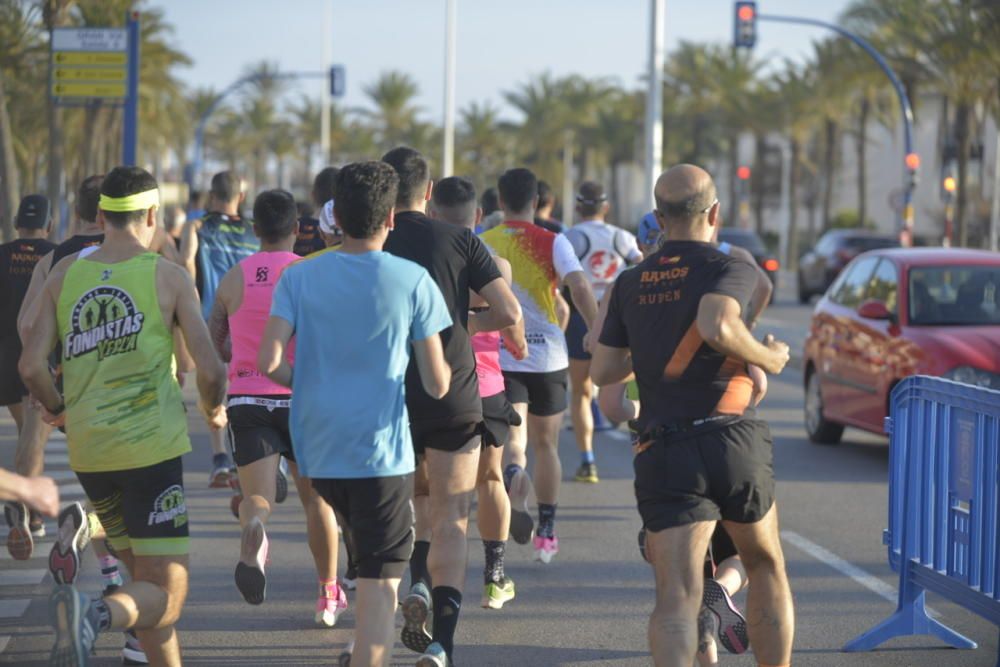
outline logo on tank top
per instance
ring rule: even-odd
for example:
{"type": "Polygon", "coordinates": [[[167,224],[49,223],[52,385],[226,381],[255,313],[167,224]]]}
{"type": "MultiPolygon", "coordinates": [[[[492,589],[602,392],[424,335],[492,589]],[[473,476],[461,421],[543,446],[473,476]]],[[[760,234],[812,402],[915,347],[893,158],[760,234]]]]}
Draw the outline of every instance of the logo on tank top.
{"type": "Polygon", "coordinates": [[[76,358],[95,351],[99,361],[111,356],[133,351],[137,348],[138,337],[144,322],[144,314],[138,311],[132,298],[125,290],[112,286],[99,286],[88,291],[81,296],[73,308],[70,321],[71,331],[67,333],[63,345],[65,359],[76,358]]]}
{"type": "Polygon", "coordinates": [[[265,266],[256,268],[255,278],[256,282],[267,282],[268,278],[269,268],[265,266]]]}
{"type": "Polygon", "coordinates": [[[593,253],[588,261],[589,266],[592,275],[596,278],[607,280],[616,276],[621,264],[617,254],[600,250],[593,253]]]}

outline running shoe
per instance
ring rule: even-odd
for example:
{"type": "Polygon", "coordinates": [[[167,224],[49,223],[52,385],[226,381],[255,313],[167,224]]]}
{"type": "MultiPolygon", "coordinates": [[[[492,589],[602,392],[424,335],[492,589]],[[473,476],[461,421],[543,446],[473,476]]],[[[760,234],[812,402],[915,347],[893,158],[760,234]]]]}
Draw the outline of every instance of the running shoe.
{"type": "Polygon", "coordinates": [[[536,536],[533,543],[536,560],[546,564],[550,563],[559,551],[558,538],[554,535],[551,537],[544,537],[536,536]]]}
{"type": "Polygon", "coordinates": [[[229,486],[229,481],[233,474],[233,463],[228,454],[221,453],[213,455],[213,467],[210,476],[209,484],[210,488],[224,488],[229,486]]]}
{"type": "Polygon", "coordinates": [[[450,667],[451,663],[443,647],[438,642],[432,642],[425,650],[420,658],[416,661],[416,667],[450,667]]]}
{"type": "Polygon", "coordinates": [[[484,608],[500,610],[505,603],[515,598],[515,586],[512,579],[505,576],[501,582],[490,582],[485,585],[481,605],[484,608]]]}
{"type": "Polygon", "coordinates": [[[327,597],[328,591],[321,586],[320,594],[317,600],[315,619],[316,624],[325,627],[334,627],[340,614],[348,608],[348,602],[344,590],[337,584],[335,597],[327,597]]]}
{"type": "Polygon", "coordinates": [[[7,540],[7,549],[13,559],[18,560],[26,560],[30,558],[33,552],[34,544],[33,536],[29,526],[29,513],[26,505],[18,502],[7,502],[4,507],[5,518],[9,529],[7,540]]]}
{"type": "Polygon", "coordinates": [[[121,655],[123,664],[128,665],[148,665],[149,661],[133,629],[124,632],[125,642],[121,655]]]}
{"type": "Polygon", "coordinates": [[[427,628],[427,621],[430,614],[431,599],[429,591],[425,585],[419,582],[411,586],[409,593],[402,603],[402,612],[404,623],[401,633],[401,640],[404,646],[417,653],[424,653],[432,641],[432,637],[427,628]]]}
{"type": "Polygon", "coordinates": [[[508,486],[511,510],[509,532],[514,541],[519,544],[526,544],[531,541],[534,531],[534,521],[528,510],[527,504],[529,480],[527,472],[520,468],[510,477],[508,486]]]}
{"type": "Polygon", "coordinates": [[[266,599],[266,585],[265,566],[268,550],[268,540],[262,523],[259,518],[253,517],[243,529],[241,543],[241,557],[235,569],[235,583],[248,604],[259,605],[266,599]]]}
{"type": "Polygon", "coordinates": [[[704,583],[703,600],[703,606],[713,613],[718,622],[716,630],[720,642],[728,652],[735,654],[742,654],[749,648],[749,641],[746,620],[736,607],[726,589],[714,579],[706,579],[704,583]]]}
{"type": "Polygon", "coordinates": [[[46,530],[41,515],[32,509],[29,514],[29,529],[33,538],[41,538],[46,536],[46,530]]]}
{"type": "Polygon", "coordinates": [[[575,479],[577,482],[590,483],[598,483],[599,479],[596,464],[583,462],[576,472],[575,479]]]}
{"type": "Polygon", "coordinates": [[[98,631],[98,620],[87,596],[79,592],[71,585],[62,584],[54,590],[49,599],[49,611],[50,621],[56,633],[54,645],[50,655],[49,665],[61,667],[87,667],[98,631]]]}
{"type": "Polygon", "coordinates": [[[339,579],[339,585],[342,590],[347,591],[355,591],[357,584],[357,571],[356,567],[348,566],[344,576],[339,579]]]}
{"type": "Polygon", "coordinates": [[[280,458],[276,476],[276,486],[275,503],[280,504],[286,500],[288,494],[289,482],[286,469],[285,458],[280,458]]]}
{"type": "Polygon", "coordinates": [[[73,502],[60,511],[57,521],[57,538],[50,551],[48,565],[53,578],[57,584],[73,584],[79,572],[82,555],[90,541],[90,530],[87,515],[79,502],[73,502]]]}
{"type": "Polygon", "coordinates": [[[338,658],[337,667],[350,667],[352,654],[354,649],[354,640],[351,639],[345,649],[338,658]]]}

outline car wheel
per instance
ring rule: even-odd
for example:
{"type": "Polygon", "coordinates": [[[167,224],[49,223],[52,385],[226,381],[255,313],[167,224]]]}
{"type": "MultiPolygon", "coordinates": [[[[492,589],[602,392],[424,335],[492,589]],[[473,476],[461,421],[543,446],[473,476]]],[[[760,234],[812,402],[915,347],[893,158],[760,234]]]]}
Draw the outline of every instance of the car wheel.
{"type": "Polygon", "coordinates": [[[832,445],[840,443],[845,426],[829,421],[823,416],[823,401],[818,373],[813,372],[808,376],[805,397],[805,426],[810,441],[817,444],[832,445]]]}

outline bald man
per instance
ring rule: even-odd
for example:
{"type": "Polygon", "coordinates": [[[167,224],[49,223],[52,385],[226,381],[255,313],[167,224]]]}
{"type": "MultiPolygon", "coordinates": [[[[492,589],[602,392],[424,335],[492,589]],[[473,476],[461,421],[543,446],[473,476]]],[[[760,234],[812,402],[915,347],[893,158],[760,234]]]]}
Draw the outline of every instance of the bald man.
{"type": "Polygon", "coordinates": [[[679,165],[660,175],[654,192],[657,222],[667,239],[658,251],[619,277],[612,291],[606,319],[591,363],[591,376],[598,386],[625,381],[635,371],[641,406],[635,450],[636,495],[647,536],[647,553],[654,567],[658,598],[649,625],[650,648],[657,666],[690,666],[698,645],[697,618],[703,595],[702,564],[714,527],[720,519],[743,557],[750,584],[748,603],[749,635],[758,663],[764,667],[789,665],[794,627],[792,604],[778,533],[770,434],[766,423],[756,418],[752,403],[753,384],[747,369],[752,363],[773,374],[780,373],[789,359],[788,346],[768,337],[763,344],[753,338],[747,326],[756,277],[755,268],[748,261],[722,253],[712,242],[720,219],[715,185],[707,172],[692,165],[679,165]]]}

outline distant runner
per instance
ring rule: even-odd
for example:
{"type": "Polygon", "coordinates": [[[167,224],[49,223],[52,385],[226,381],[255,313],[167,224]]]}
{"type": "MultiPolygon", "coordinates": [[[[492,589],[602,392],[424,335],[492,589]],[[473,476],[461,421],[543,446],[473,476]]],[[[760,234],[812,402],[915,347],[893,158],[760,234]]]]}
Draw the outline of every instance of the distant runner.
{"type": "Polygon", "coordinates": [[[303,257],[326,248],[327,244],[324,239],[320,227],[319,214],[325,204],[334,198],[334,183],[339,169],[335,167],[325,167],[315,177],[311,193],[312,203],[317,214],[317,218],[309,217],[301,217],[298,221],[298,229],[293,252],[303,257]]]}

